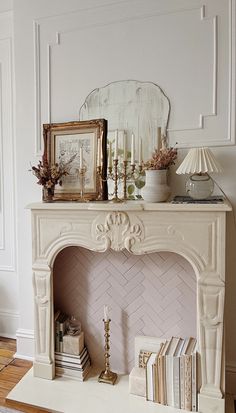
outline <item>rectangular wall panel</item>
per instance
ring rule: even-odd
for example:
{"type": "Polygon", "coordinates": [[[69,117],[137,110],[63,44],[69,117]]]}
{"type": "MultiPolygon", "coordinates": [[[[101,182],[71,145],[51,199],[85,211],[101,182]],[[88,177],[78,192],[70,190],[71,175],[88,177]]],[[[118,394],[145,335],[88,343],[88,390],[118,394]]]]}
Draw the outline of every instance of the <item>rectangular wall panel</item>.
{"type": "Polygon", "coordinates": [[[204,4],[196,0],[184,1],[137,0],[135,1],[83,9],[77,12],[35,20],[34,24],[37,134],[36,135],[36,153],[41,150],[41,123],[77,119],[79,108],[87,96],[94,88],[104,86],[110,82],[123,79],[133,79],[157,83],[170,99],[171,109],[169,128],[169,136],[172,143],[178,142],[179,147],[198,146],[217,146],[233,144],[235,139],[234,99],[235,95],[235,0],[216,1],[206,0],[204,4]]]}
{"type": "Polygon", "coordinates": [[[16,237],[15,228],[15,188],[14,165],[13,152],[14,154],[13,127],[13,106],[12,55],[12,12],[0,13],[0,23],[1,27],[0,34],[0,271],[15,271],[15,235],[16,237]]]}

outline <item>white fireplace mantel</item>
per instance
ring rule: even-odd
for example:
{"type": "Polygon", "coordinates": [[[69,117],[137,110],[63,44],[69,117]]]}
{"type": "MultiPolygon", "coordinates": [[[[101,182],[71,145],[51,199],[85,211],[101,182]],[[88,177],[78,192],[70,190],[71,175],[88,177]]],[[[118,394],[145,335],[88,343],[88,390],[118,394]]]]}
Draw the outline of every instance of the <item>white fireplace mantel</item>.
{"type": "Polygon", "coordinates": [[[99,252],[105,251],[109,248],[118,251],[125,249],[134,254],[144,254],[161,251],[170,251],[180,254],[190,262],[196,274],[197,284],[197,331],[199,351],[201,360],[201,374],[202,384],[199,396],[199,411],[203,413],[215,412],[224,413],[224,373],[223,328],[225,284],[225,234],[226,212],[231,210],[230,204],[226,203],[220,204],[174,204],[168,203],[154,204],[131,202],[117,204],[97,202],[91,203],[35,203],[28,206],[32,213],[33,265],[33,278],[35,301],[35,347],[34,376],[53,380],[55,374],[54,359],[53,301],[52,282],[52,271],[55,258],[62,249],[69,246],[78,246],[99,252]]]}

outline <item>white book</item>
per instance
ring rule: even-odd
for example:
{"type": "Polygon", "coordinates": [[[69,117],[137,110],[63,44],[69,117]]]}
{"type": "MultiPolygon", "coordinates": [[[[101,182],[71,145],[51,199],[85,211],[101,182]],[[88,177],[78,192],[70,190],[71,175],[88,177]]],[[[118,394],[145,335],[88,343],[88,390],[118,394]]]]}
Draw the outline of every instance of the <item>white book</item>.
{"type": "Polygon", "coordinates": [[[166,380],[166,402],[168,406],[174,406],[174,396],[173,375],[173,357],[177,350],[181,339],[178,337],[172,337],[166,353],[165,360],[166,380]]]}
{"type": "Polygon", "coordinates": [[[146,365],[146,399],[150,401],[154,401],[155,396],[154,393],[154,389],[155,383],[154,385],[153,369],[153,365],[154,365],[156,361],[157,353],[151,353],[146,365]]]}
{"type": "Polygon", "coordinates": [[[197,412],[198,408],[198,386],[197,379],[198,375],[197,366],[197,352],[195,349],[192,355],[192,410],[193,412],[197,412]]]}
{"type": "Polygon", "coordinates": [[[184,351],[181,352],[180,361],[180,366],[181,386],[181,408],[190,411],[192,406],[192,354],[195,348],[196,344],[196,339],[192,337],[190,337],[187,342],[187,346],[184,346],[184,351]]]}
{"type": "Polygon", "coordinates": [[[88,355],[88,351],[86,347],[84,347],[84,348],[79,355],[75,355],[67,353],[59,352],[56,351],[55,354],[55,359],[58,360],[67,361],[69,362],[82,363],[84,359],[88,355]]]}
{"type": "Polygon", "coordinates": [[[181,354],[184,343],[184,340],[182,339],[181,338],[177,349],[173,357],[173,407],[181,409],[180,408],[180,354],[181,354]]]}
{"type": "Polygon", "coordinates": [[[183,355],[185,354],[187,348],[190,341],[190,338],[185,338],[184,341],[180,356],[180,408],[183,409],[184,409],[185,403],[185,381],[184,363],[184,359],[183,355]]]}
{"type": "Polygon", "coordinates": [[[55,365],[59,367],[67,367],[76,369],[80,369],[83,370],[85,365],[86,365],[89,360],[90,363],[90,358],[88,354],[87,356],[83,361],[83,363],[79,363],[71,362],[60,360],[55,359],[55,365]]]}
{"type": "Polygon", "coordinates": [[[55,367],[56,376],[62,376],[70,378],[73,377],[73,378],[78,380],[83,381],[84,379],[87,375],[90,369],[90,364],[91,363],[87,364],[84,370],[82,371],[75,369],[60,367],[55,367]]]}

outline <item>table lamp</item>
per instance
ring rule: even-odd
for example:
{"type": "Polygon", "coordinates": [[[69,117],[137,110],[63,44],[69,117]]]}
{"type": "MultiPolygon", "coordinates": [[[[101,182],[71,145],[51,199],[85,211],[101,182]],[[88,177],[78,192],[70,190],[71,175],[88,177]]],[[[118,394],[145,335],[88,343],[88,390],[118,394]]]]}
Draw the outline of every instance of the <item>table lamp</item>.
{"type": "Polygon", "coordinates": [[[222,169],[218,162],[209,148],[192,148],[182,162],[176,171],[177,174],[192,174],[189,178],[186,183],[186,191],[189,196],[194,199],[199,200],[205,199],[209,197],[213,192],[214,187],[214,183],[212,179],[209,175],[209,173],[215,173],[222,172],[222,169]]]}

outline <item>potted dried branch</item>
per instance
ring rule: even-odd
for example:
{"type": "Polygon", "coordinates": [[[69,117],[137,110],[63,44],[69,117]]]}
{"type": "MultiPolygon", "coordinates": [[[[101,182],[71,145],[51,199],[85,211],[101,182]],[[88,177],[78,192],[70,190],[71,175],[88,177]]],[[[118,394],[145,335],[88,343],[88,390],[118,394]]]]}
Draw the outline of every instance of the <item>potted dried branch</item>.
{"type": "Polygon", "coordinates": [[[145,172],[146,176],[146,180],[144,188],[142,190],[142,196],[145,201],[150,202],[162,202],[167,200],[170,194],[170,189],[167,183],[167,172],[170,166],[174,164],[177,157],[177,149],[171,147],[167,148],[164,144],[160,150],[156,149],[155,150],[152,156],[144,165],[145,172]]]}

